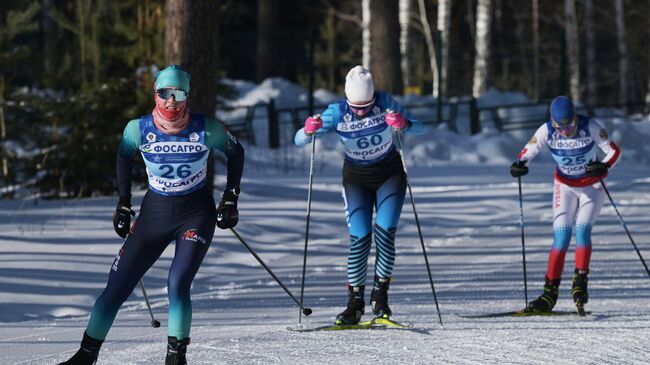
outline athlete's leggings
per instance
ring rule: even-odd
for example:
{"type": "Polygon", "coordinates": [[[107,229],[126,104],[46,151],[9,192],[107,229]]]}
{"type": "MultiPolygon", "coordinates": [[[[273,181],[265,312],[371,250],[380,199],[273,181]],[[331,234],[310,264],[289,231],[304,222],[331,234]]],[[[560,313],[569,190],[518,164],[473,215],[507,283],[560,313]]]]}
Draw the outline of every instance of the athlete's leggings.
{"type": "Polygon", "coordinates": [[[576,234],[575,268],[581,270],[588,270],[591,256],[591,231],[594,224],[604,203],[605,193],[600,184],[583,187],[572,187],[555,181],[554,185],[553,206],[553,226],[554,238],[549,257],[547,276],[549,280],[557,280],[561,279],[566,254],[572,234],[572,227],[575,220],[576,234]]]}
{"type": "Polygon", "coordinates": [[[216,211],[213,197],[204,189],[187,195],[176,197],[164,196],[148,191],[145,196],[137,219],[113,263],[110,272],[107,286],[94,305],[86,333],[93,338],[104,340],[111,327],[119,308],[129,296],[144,274],[160,256],[171,241],[176,241],[175,252],[168,277],[169,318],[168,323],[168,335],[181,339],[189,337],[192,313],[190,297],[190,285],[206,254],[214,232],[216,220],[216,211]]]}
{"type": "Polygon", "coordinates": [[[377,255],[375,265],[375,276],[386,278],[391,277],[395,258],[395,233],[405,196],[406,182],[404,174],[398,174],[390,177],[379,186],[347,183],[343,185],[343,194],[351,243],[348,259],[347,278],[350,286],[356,286],[365,285],[368,261],[371,245],[373,207],[376,211],[376,217],[374,227],[374,235],[377,255]]]}

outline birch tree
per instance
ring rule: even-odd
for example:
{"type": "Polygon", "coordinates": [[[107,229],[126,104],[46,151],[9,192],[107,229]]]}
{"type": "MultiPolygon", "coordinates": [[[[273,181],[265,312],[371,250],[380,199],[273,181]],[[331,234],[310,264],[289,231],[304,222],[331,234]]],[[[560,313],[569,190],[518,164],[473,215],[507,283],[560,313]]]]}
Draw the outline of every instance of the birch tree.
{"type": "Polygon", "coordinates": [[[411,86],[411,66],[409,50],[410,26],[411,0],[399,0],[399,11],[400,33],[400,42],[401,66],[404,86],[411,86]]]}
{"type": "Polygon", "coordinates": [[[426,8],[424,0],[418,0],[421,28],[426,41],[429,57],[429,61],[432,77],[432,93],[433,97],[438,97],[437,79],[437,72],[436,57],[433,37],[431,33],[431,28],[427,16],[426,8]]]}
{"type": "Polygon", "coordinates": [[[584,4],[585,8],[585,42],[586,64],[585,63],[586,71],[586,99],[588,105],[594,105],[596,101],[596,77],[595,73],[596,59],[596,49],[594,29],[593,23],[594,15],[593,0],[585,0],[584,4]]]}
{"type": "Polygon", "coordinates": [[[624,107],[628,101],[628,82],[627,84],[628,67],[629,63],[628,58],[629,57],[626,43],[625,16],[623,0],[616,0],[615,4],[616,12],[616,28],[618,49],[619,73],[619,103],[624,107]]]}
{"type": "Polygon", "coordinates": [[[580,69],[579,48],[578,31],[574,0],[565,0],[565,33],[567,58],[569,66],[569,83],[570,97],[577,103],[580,99],[580,69]]]}
{"type": "Polygon", "coordinates": [[[475,44],[476,53],[474,67],[473,86],[472,95],[478,98],[487,88],[487,84],[489,77],[489,65],[490,48],[491,44],[490,40],[491,36],[492,12],[492,0],[477,0],[477,7],[476,31],[475,44]]]}
{"type": "Polygon", "coordinates": [[[440,89],[442,96],[446,96],[448,92],[448,80],[450,40],[451,10],[451,0],[439,0],[438,3],[437,28],[441,36],[441,46],[439,50],[440,54],[440,65],[438,65],[440,72],[440,78],[441,82],[440,89]]]}
{"type": "Polygon", "coordinates": [[[371,0],[362,0],[362,19],[361,23],[362,33],[362,64],[364,68],[370,69],[371,61],[371,41],[372,43],[370,27],[371,17],[371,13],[370,6],[371,0]]]}

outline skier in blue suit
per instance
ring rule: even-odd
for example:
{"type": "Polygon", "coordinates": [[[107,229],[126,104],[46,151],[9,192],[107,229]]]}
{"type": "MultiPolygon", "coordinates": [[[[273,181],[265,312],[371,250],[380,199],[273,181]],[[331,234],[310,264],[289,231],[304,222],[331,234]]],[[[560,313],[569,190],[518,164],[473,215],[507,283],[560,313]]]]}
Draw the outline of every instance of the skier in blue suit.
{"type": "Polygon", "coordinates": [[[238,221],[237,201],[244,162],[244,150],[235,137],[220,122],[191,112],[186,108],[190,89],[190,74],[173,64],[157,74],[154,86],[154,100],[156,105],[152,113],[130,121],[124,130],[117,157],[117,175],[119,199],[113,219],[115,232],[125,240],[112,264],[106,288],[96,301],[79,350],[71,359],[63,363],[69,365],[92,365],[97,361],[99,350],[111,327],[121,305],[128,297],[144,274],[160,256],[171,241],[175,241],[175,251],[168,278],[169,315],[166,365],[186,365],[186,348],[189,343],[192,312],[190,296],[190,286],[209,248],[216,225],[223,229],[234,227],[238,221]],[[206,186],[208,154],[212,148],[221,152],[228,158],[226,190],[217,208],[211,192],[206,186]],[[149,188],[144,197],[137,220],[131,227],[130,218],[136,214],[131,208],[131,177],[134,154],[141,153],[146,166],[149,188]]]}
{"type": "Polygon", "coordinates": [[[345,91],[346,98],[336,103],[330,104],[321,116],[308,117],[304,126],[295,134],[295,144],[300,145],[309,144],[314,136],[333,131],[337,133],[344,147],[345,155],[343,171],[343,197],[351,242],[347,266],[348,300],[346,309],[336,317],[336,324],[357,324],[364,312],[364,294],[367,272],[367,267],[373,233],[377,252],[374,282],[370,300],[375,317],[389,318],[392,312],[388,305],[388,291],[395,259],[395,234],[405,196],[406,178],[402,162],[393,140],[392,130],[397,130],[412,134],[420,134],[423,130],[422,123],[411,115],[386,92],[374,92],[374,85],[371,73],[361,66],[354,66],[346,76],[345,91]],[[373,208],[377,212],[373,227],[373,208]]]}

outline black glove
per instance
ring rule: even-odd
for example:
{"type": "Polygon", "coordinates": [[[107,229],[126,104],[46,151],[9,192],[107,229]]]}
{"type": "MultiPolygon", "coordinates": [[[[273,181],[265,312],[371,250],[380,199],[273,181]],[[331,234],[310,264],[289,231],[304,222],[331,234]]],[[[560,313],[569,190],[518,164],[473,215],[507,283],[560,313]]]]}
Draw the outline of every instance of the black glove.
{"type": "Polygon", "coordinates": [[[130,196],[126,197],[120,197],[113,218],[113,224],[115,232],[122,238],[125,238],[129,232],[130,228],[131,216],[135,216],[135,212],[131,208],[130,196]]]}
{"type": "Polygon", "coordinates": [[[516,161],[511,165],[510,172],[513,177],[520,177],[526,175],[529,171],[528,167],[526,165],[526,161],[516,161]]]}
{"type": "Polygon", "coordinates": [[[222,199],[217,208],[217,226],[222,229],[226,229],[235,227],[238,222],[239,215],[237,208],[237,202],[239,194],[239,188],[234,188],[236,189],[225,191],[223,194],[222,199]]]}
{"type": "Polygon", "coordinates": [[[587,176],[592,177],[597,177],[599,178],[603,176],[607,173],[609,166],[605,163],[597,161],[590,161],[586,166],[586,168],[585,172],[587,176]]]}

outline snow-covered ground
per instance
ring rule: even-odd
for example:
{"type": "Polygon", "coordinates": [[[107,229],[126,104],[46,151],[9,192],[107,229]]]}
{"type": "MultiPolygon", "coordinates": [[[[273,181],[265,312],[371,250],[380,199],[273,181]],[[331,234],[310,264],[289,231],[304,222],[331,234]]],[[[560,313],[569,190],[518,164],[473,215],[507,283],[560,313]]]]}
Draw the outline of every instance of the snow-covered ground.
{"type": "MultiPolygon", "coordinates": [[[[405,139],[406,160],[445,327],[439,325],[411,206],[407,198],[397,235],[397,256],[390,298],[395,320],[415,324],[412,329],[293,333],[285,328],[297,324],[299,309],[229,231],[218,230],[192,288],[194,315],[188,358],[190,364],[648,364],[650,357],[650,279],[608,201],[593,231],[593,251],[590,281],[590,317],[569,316],[477,319],[465,316],[519,309],[525,305],[517,185],[508,172],[509,164],[533,131],[505,135],[488,131],[476,136],[457,135],[440,126],[422,136],[405,139]]],[[[94,301],[105,285],[109,268],[122,242],[111,229],[115,196],[59,201],[27,199],[0,201],[0,364],[57,364],[76,351],[94,301]]],[[[286,146],[276,151],[249,146],[240,202],[240,223],[236,229],[295,295],[299,296],[304,245],[309,149],[286,146]]],[[[348,238],[340,189],[340,148],[333,137],[318,141],[313,195],[305,301],[314,313],[301,319],[304,326],[331,324],[346,301],[345,276],[348,238]]],[[[138,287],[122,308],[100,354],[99,364],[160,364],[164,360],[167,316],[166,279],[173,252],[173,243],[144,278],[155,316],[163,325],[155,330],[138,287]]],[[[610,173],[609,188],[642,254],[650,261],[650,175],[646,148],[650,123],[609,120],[604,123],[624,150],[623,161],[610,173]]],[[[540,156],[523,180],[529,300],[540,294],[552,237],[551,220],[552,166],[548,157],[540,156]]],[[[573,260],[573,243],[566,264],[557,310],[573,310],[570,287],[573,260]]],[[[136,211],[145,192],[137,191],[134,200],[136,211]]],[[[224,186],[220,168],[217,186],[224,186]]]]}
{"type": "MultiPolygon", "coordinates": [[[[398,233],[398,253],[391,296],[395,319],[415,324],[412,330],[354,331],[298,334],[286,331],[285,326],[297,324],[298,309],[230,232],[217,231],[210,251],[193,285],[194,324],[188,358],[192,364],[427,364],[439,363],[480,364],[597,364],[647,363],[650,353],[647,346],[650,335],[650,280],[609,203],[595,228],[589,308],[594,314],[586,318],[568,317],[471,319],[460,316],[517,309],[524,305],[517,187],[504,166],[461,165],[411,168],[412,182],[445,327],[439,326],[413,216],[407,201],[398,233]]],[[[110,227],[115,198],[107,197],[65,201],[0,201],[0,357],[2,364],[55,364],[75,352],[95,297],[102,291],[112,259],[121,245],[110,227]]],[[[306,202],[306,172],[244,179],[239,232],[295,294],[299,295],[306,202]]],[[[305,325],[330,324],[345,302],[345,269],[348,240],[339,189],[339,173],[325,169],[315,177],[305,301],[315,312],[302,320],[305,325]]],[[[99,364],[160,364],[164,356],[167,299],[164,291],[173,245],[144,277],[156,317],[163,322],[163,328],[153,329],[140,291],[136,289],[122,309],[102,351],[99,364]]],[[[551,240],[551,203],[550,165],[539,164],[524,181],[529,297],[539,295],[551,240]]],[[[650,179],[647,172],[622,164],[609,178],[609,188],[645,256],[650,259],[650,217],[650,179]]],[[[569,288],[572,258],[569,252],[558,310],[572,310],[569,288]]]]}

